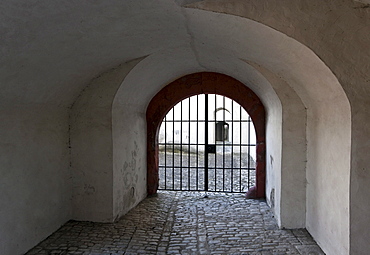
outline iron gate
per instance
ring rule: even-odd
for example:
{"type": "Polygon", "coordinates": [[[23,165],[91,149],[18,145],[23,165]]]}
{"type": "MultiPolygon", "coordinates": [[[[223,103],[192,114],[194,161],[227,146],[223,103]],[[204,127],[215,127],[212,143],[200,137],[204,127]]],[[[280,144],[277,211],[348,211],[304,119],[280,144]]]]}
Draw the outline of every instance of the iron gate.
{"type": "Polygon", "coordinates": [[[175,105],[167,114],[163,120],[160,129],[158,138],[159,154],[159,190],[231,192],[245,192],[251,187],[255,185],[256,174],[256,138],[253,124],[249,115],[238,103],[224,96],[213,94],[202,94],[187,98],[175,105]]]}

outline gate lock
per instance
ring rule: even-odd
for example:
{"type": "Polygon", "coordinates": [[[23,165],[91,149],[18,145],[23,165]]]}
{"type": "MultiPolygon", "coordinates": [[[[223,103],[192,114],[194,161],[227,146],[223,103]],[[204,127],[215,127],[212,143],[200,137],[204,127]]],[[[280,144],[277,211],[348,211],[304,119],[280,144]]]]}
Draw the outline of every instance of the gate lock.
{"type": "Polygon", "coordinates": [[[214,144],[208,144],[206,147],[206,152],[209,153],[216,153],[216,145],[214,144]]]}
{"type": "Polygon", "coordinates": [[[227,122],[223,121],[217,121],[216,124],[216,141],[228,141],[229,139],[229,124],[227,122]]]}

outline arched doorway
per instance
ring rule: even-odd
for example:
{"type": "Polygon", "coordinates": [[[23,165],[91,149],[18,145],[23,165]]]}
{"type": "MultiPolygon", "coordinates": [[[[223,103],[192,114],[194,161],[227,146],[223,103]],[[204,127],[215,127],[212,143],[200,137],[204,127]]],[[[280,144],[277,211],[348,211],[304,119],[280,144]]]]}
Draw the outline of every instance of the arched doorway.
{"type": "Polygon", "coordinates": [[[185,98],[168,111],[161,124],[158,137],[159,155],[159,190],[184,191],[200,191],[238,193],[245,193],[255,185],[256,163],[256,138],[254,126],[250,117],[243,107],[233,100],[225,96],[213,94],[202,94],[185,98]]]}
{"type": "Polygon", "coordinates": [[[163,119],[169,110],[182,100],[188,97],[200,94],[215,94],[225,96],[232,99],[244,108],[248,113],[254,124],[256,133],[256,181],[254,189],[256,198],[261,198],[265,197],[265,151],[266,147],[265,142],[265,112],[264,107],[257,95],[243,84],[235,79],[223,74],[208,72],[202,72],[188,75],[178,79],[166,86],[154,96],[148,106],[146,115],[147,123],[147,191],[149,195],[157,192],[159,181],[158,162],[159,164],[159,154],[158,139],[159,129],[163,119]]]}

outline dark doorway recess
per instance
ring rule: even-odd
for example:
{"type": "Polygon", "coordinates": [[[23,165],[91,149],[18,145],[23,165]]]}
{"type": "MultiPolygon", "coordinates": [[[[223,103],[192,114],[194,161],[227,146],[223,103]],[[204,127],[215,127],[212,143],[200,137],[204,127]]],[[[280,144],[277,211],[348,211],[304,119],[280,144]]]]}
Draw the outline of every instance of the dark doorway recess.
{"type": "MultiPolygon", "coordinates": [[[[187,75],[178,79],[166,86],[155,95],[149,104],[147,110],[147,187],[148,195],[156,193],[159,186],[159,147],[158,138],[160,126],[166,115],[175,105],[183,100],[192,96],[204,94],[211,94],[224,96],[233,100],[239,104],[249,115],[254,125],[256,136],[255,151],[256,149],[255,170],[255,186],[249,189],[254,190],[253,195],[257,198],[265,198],[265,152],[266,148],[265,141],[265,112],[263,104],[254,92],[237,80],[229,76],[223,74],[208,72],[203,72],[187,75]]],[[[215,135],[215,139],[225,140],[227,126],[215,123],[215,129],[224,130],[215,135]]]]}

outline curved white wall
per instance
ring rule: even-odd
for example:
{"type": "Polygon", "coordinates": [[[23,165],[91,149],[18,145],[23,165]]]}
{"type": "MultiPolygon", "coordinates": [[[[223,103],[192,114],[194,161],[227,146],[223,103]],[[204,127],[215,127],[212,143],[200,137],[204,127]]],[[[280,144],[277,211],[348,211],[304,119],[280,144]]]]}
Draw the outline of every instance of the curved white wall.
{"type": "MultiPolygon", "coordinates": [[[[115,181],[113,174],[113,149],[114,143],[112,137],[112,104],[114,96],[124,78],[139,60],[136,60],[119,66],[100,75],[92,81],[82,92],[73,105],[70,112],[70,149],[71,157],[70,162],[71,174],[73,182],[72,205],[73,211],[72,218],[76,220],[84,220],[102,222],[112,222],[115,218],[113,211],[113,188],[115,181]]],[[[125,185],[122,181],[121,185],[125,185]]]]}
{"type": "MultiPolygon", "coordinates": [[[[276,192],[275,203],[279,223],[284,227],[301,227],[306,226],[325,250],[346,253],[349,249],[349,165],[350,143],[350,126],[340,123],[345,119],[350,119],[350,106],[341,86],[333,74],[313,52],[296,41],[270,28],[249,20],[222,14],[208,13],[203,11],[186,9],[188,32],[191,38],[190,47],[168,52],[162,51],[151,55],[136,66],[126,78],[117,94],[114,104],[114,109],[125,108],[135,109],[138,113],[137,118],[144,120],[145,106],[160,88],[182,75],[198,71],[211,71],[225,73],[239,80],[255,91],[265,104],[269,115],[268,131],[282,136],[282,140],[271,148],[271,153],[278,156],[268,155],[267,159],[277,165],[274,170],[268,163],[268,179],[274,178],[276,192]],[[246,63],[251,63],[269,71],[271,84],[246,63]],[[324,183],[339,183],[342,188],[333,192],[324,183]],[[340,143],[341,149],[334,154],[326,148],[338,148],[340,143]],[[335,205],[327,202],[332,199],[337,201],[338,197],[342,198],[335,205]],[[282,99],[282,112],[276,110],[282,99]],[[291,148],[299,148],[299,155],[288,155],[298,151],[291,148]],[[307,156],[304,148],[307,138],[307,156]],[[316,224],[317,221],[327,222],[327,224],[316,224]],[[283,119],[286,124],[279,129],[283,119]],[[329,238],[332,232],[339,234],[329,238]],[[305,108],[307,108],[307,117],[305,120],[305,108]],[[289,209],[297,207],[294,213],[289,209]],[[333,210],[339,212],[330,216],[333,210]],[[339,174],[334,176],[333,169],[339,174]],[[275,95],[274,88],[278,97],[280,92],[280,99],[275,95]],[[304,163],[308,160],[307,169],[304,163]],[[337,135],[344,138],[338,140],[337,135]]],[[[113,118],[117,118],[116,122],[124,122],[119,120],[121,115],[113,113],[113,118]]],[[[143,134],[144,125],[142,123],[137,137],[143,134]]]]}
{"type": "Polygon", "coordinates": [[[45,238],[71,218],[71,186],[68,160],[69,156],[68,147],[68,113],[67,109],[60,107],[53,107],[42,104],[35,104],[31,105],[14,105],[10,107],[0,106],[0,117],[0,210],[0,254],[8,255],[17,254],[23,254],[30,248],[34,246],[41,240],[45,238]]]}
{"type": "Polygon", "coordinates": [[[349,217],[348,213],[350,126],[339,124],[350,116],[348,101],[339,83],[330,71],[312,51],[290,38],[270,28],[249,20],[231,16],[187,9],[185,13],[189,38],[189,46],[160,50],[133,63],[128,63],[94,80],[74,103],[71,119],[72,168],[74,176],[74,214],[76,219],[87,219],[97,221],[111,221],[121,216],[143,199],[146,194],[146,131],[145,114],[147,105],[151,99],[161,88],[175,79],[187,74],[202,71],[220,72],[232,76],[248,86],[260,97],[266,108],[267,114],[267,197],[270,204],[274,204],[274,211],[280,226],[293,228],[306,226],[324,249],[339,252],[348,250],[349,217]],[[342,189],[333,191],[324,185],[335,182],[341,184],[342,189]],[[339,148],[340,152],[332,153],[325,148],[339,148]],[[326,201],[341,198],[339,202],[331,204],[326,201]],[[332,232],[341,234],[328,238],[332,232]],[[329,211],[338,212],[331,217],[329,211]],[[334,167],[338,175],[332,173],[334,167]],[[232,44],[227,38],[233,38],[232,44]],[[338,140],[337,135],[344,138],[338,140]],[[274,196],[270,195],[274,188],[274,196]]]}

